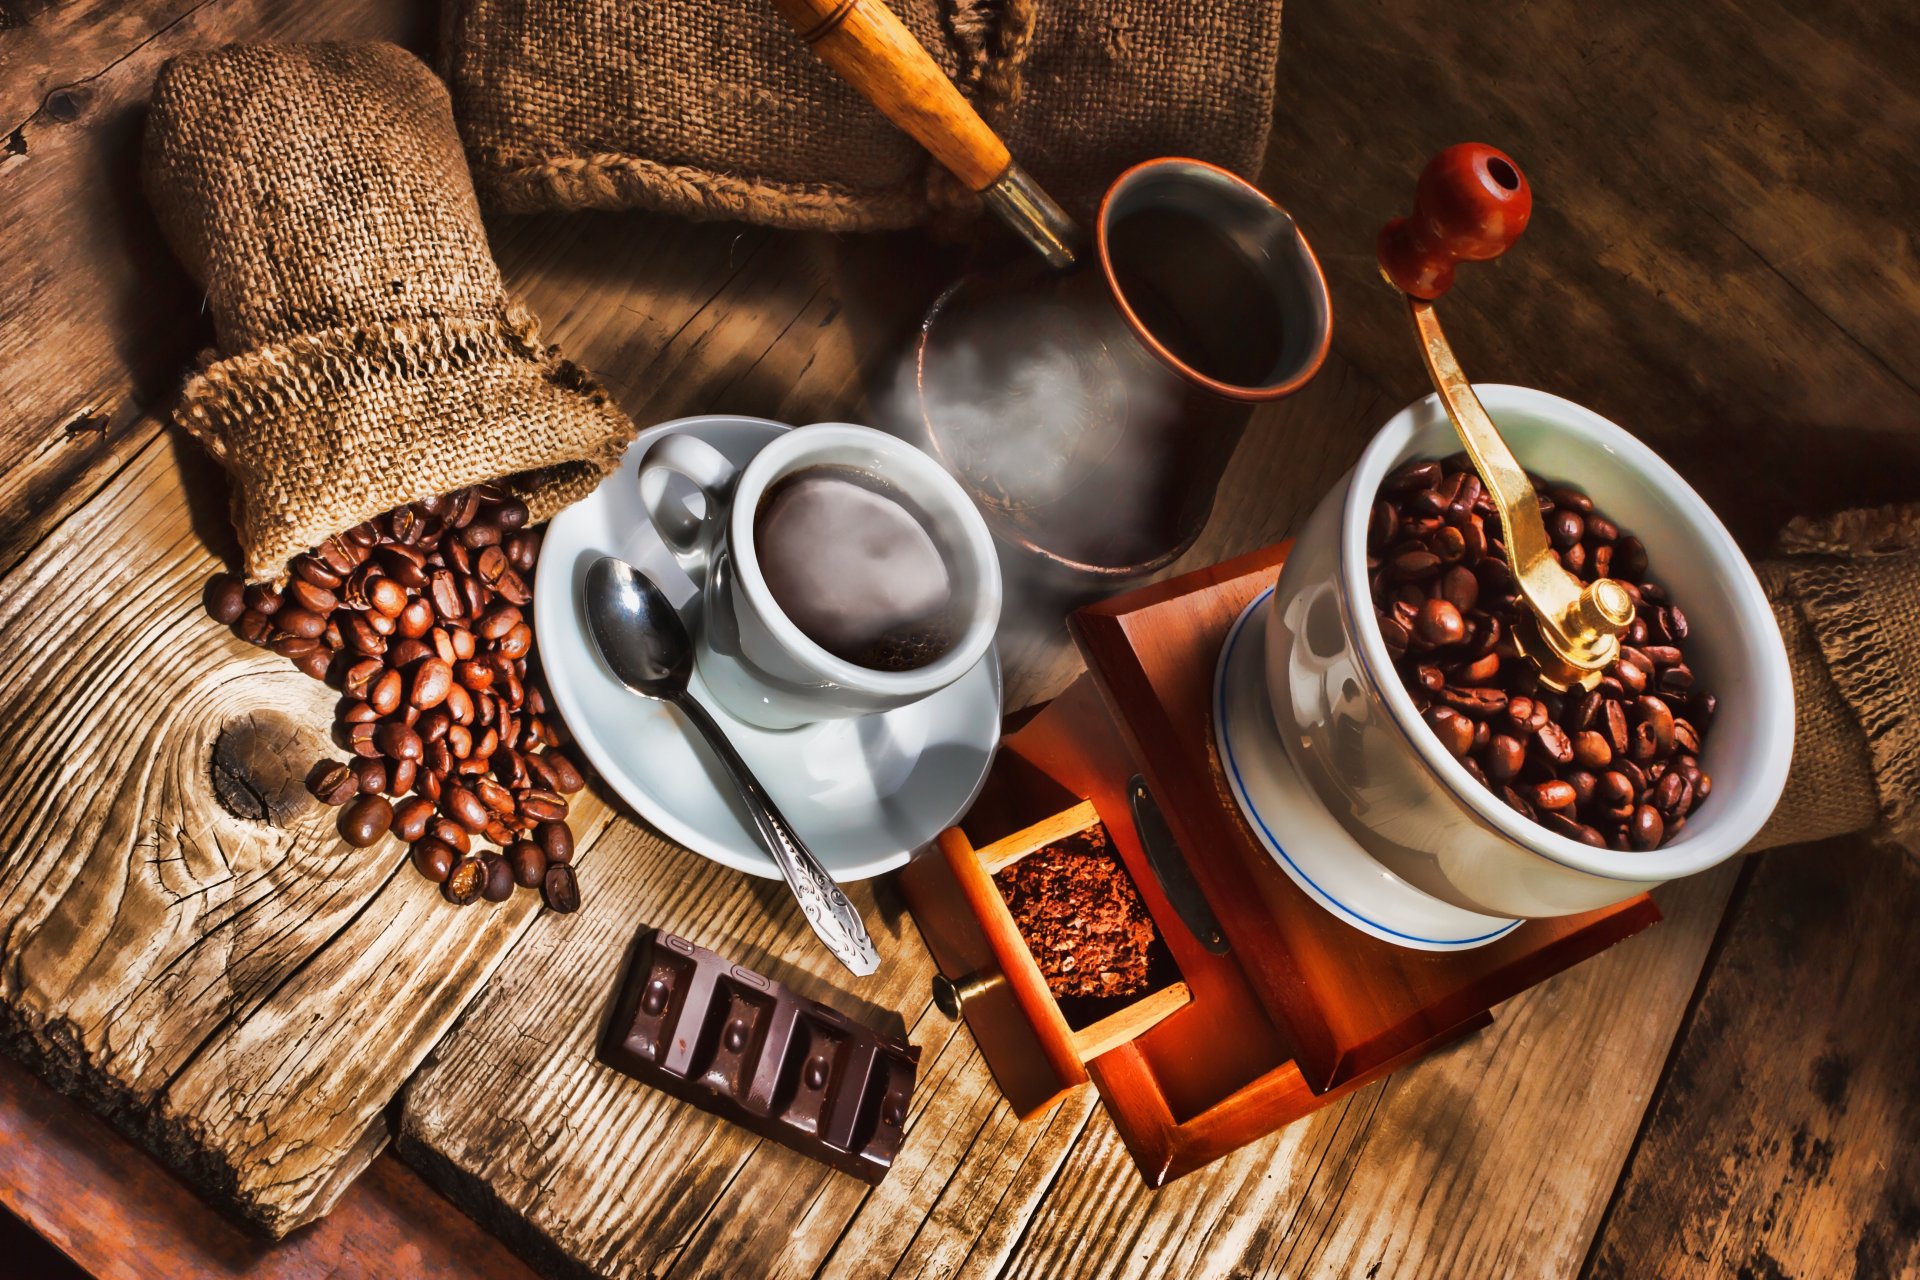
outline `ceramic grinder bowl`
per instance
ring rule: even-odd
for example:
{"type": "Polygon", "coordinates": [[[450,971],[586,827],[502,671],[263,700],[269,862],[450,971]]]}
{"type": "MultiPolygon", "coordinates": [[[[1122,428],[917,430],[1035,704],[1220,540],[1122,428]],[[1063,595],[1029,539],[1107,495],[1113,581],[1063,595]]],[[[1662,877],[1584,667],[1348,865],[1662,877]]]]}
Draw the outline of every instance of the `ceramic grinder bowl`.
{"type": "Polygon", "coordinates": [[[1491,384],[1475,389],[1522,465],[1534,474],[1584,490],[1599,509],[1648,547],[1649,572],[1690,619],[1687,653],[1701,687],[1715,692],[1719,703],[1700,762],[1714,786],[1673,841],[1650,853],[1598,850],[1549,831],[1513,810],[1472,778],[1425,726],[1391,661],[1370,601],[1366,551],[1367,518],[1383,478],[1406,461],[1451,455],[1461,448],[1438,397],[1429,396],[1402,410],[1381,429],[1353,469],[1316,508],[1282,568],[1268,631],[1266,669],[1273,710],[1292,762],[1380,870],[1456,906],[1512,917],[1556,916],[1603,907],[1675,878],[1703,871],[1737,852],[1760,830],[1782,793],[1791,757],[1795,706],[1786,653],[1768,602],[1748,563],[1710,509],[1673,469],[1627,432],[1583,407],[1541,391],[1491,384]]]}

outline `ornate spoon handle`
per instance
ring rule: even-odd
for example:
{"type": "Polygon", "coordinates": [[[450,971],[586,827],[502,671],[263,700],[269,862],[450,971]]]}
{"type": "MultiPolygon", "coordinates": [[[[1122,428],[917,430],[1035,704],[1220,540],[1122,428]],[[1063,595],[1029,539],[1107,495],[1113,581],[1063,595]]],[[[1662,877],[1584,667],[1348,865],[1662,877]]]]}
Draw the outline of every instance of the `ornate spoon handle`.
{"type": "Polygon", "coordinates": [[[759,840],[780,869],[815,933],[837,959],[858,976],[875,973],[881,958],[856,908],[790,825],[713,718],[699,702],[688,695],[673,700],[714,749],[748,806],[759,840]]]}

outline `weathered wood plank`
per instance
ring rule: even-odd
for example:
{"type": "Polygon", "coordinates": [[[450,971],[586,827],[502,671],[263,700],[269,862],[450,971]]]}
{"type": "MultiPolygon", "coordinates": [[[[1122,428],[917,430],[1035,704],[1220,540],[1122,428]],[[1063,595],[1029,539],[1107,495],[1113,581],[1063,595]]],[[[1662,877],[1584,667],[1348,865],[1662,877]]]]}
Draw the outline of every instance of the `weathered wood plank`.
{"type": "MultiPolygon", "coordinates": [[[[533,1273],[505,1246],[424,1186],[409,1168],[384,1155],[343,1195],[334,1215],[273,1247],[239,1230],[82,1106],[49,1090],[16,1064],[0,1058],[0,1203],[80,1263],[94,1280],[179,1280],[186,1276],[223,1280],[324,1280],[330,1276],[400,1276],[430,1280],[532,1280],[533,1273]]],[[[4,1274],[44,1280],[45,1273],[16,1253],[0,1230],[4,1274]]]]}
{"type": "Polygon", "coordinates": [[[1920,1275],[1920,1006],[1914,1002],[1913,921],[1920,916],[1920,867],[1910,855],[1850,839],[1768,853],[1762,858],[1733,913],[1719,961],[1707,980],[1584,1273],[1591,1277],[1890,1277],[1920,1275]]]}
{"type": "Polygon", "coordinates": [[[1660,926],[1501,1006],[1492,1027],[1192,1176],[1154,1193],[1142,1187],[1109,1124],[1091,1123],[1003,1271],[970,1268],[966,1274],[1219,1277],[1255,1274],[1353,1276],[1567,1275],[1579,1266],[1700,972],[1738,868],[1730,866],[1657,892],[1667,919],[1660,926]]]}
{"type": "MultiPolygon", "coordinates": [[[[380,1110],[502,956],[535,909],[530,896],[492,911],[452,912],[404,863],[397,844],[359,853],[345,846],[299,784],[307,764],[327,753],[332,692],[206,622],[199,587],[217,565],[193,530],[173,440],[155,437],[109,485],[0,582],[0,885],[0,1026],[10,1047],[62,1087],[101,1107],[207,1193],[276,1234],[324,1210],[386,1140],[380,1110]]],[[[589,800],[575,823],[586,838],[609,815],[589,800]]]]}

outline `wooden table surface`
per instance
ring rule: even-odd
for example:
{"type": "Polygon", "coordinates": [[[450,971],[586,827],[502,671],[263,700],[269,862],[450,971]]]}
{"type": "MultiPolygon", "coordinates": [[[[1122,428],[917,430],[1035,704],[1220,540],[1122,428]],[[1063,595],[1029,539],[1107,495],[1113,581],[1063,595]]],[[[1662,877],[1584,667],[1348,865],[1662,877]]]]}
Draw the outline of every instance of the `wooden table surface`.
{"type": "MultiPolygon", "coordinates": [[[[0,764],[0,1041],[78,1101],[0,1063],[0,1203],[97,1276],[469,1274],[778,1275],[1891,1276],[1920,1269],[1920,1010],[1913,1000],[1920,869],[1859,839],[1771,853],[1660,891],[1666,923],[1499,1009],[1494,1026],[1156,1194],[1144,1190],[1090,1090],[1021,1125],[1000,1101],[967,1033],[930,1009],[927,955],[885,883],[858,893],[890,962],[853,1000],[902,1015],[925,1056],[903,1155],[872,1191],[603,1071],[586,1052],[633,924],[670,926],[824,995],[833,979],[778,887],[716,870],[604,804],[590,805],[580,864],[590,906],[575,917],[446,911],[405,872],[347,855],[292,789],[325,731],[325,697],[197,617],[197,582],[232,546],[219,473],[162,423],[184,368],[211,334],[199,297],[162,246],[134,178],[142,104],[165,57],[231,39],[384,37],[428,49],[432,6],[251,0],[0,0],[0,764]],[[289,1237],[268,1246],[229,1224],[230,1215],[289,1237]]],[[[1422,379],[1402,316],[1371,270],[1372,236],[1433,150],[1472,137],[1509,148],[1535,183],[1535,222],[1511,259],[1463,279],[1446,310],[1468,369],[1576,398],[1643,435],[1689,476],[1755,555],[1790,514],[1920,496],[1920,267],[1911,212],[1920,202],[1920,28],[1898,7],[1773,0],[1506,5],[1486,0],[1293,0],[1264,185],[1296,213],[1327,267],[1337,320],[1333,357],[1307,392],[1256,417],[1189,568],[1283,537],[1422,379]]],[[[952,258],[917,237],[841,238],[593,213],[495,221],[495,247],[510,284],[643,425],[694,411],[881,420],[901,338],[952,258]]],[[[1028,599],[1006,637],[1011,706],[1050,695],[1075,672],[1055,601],[1028,599]]]]}

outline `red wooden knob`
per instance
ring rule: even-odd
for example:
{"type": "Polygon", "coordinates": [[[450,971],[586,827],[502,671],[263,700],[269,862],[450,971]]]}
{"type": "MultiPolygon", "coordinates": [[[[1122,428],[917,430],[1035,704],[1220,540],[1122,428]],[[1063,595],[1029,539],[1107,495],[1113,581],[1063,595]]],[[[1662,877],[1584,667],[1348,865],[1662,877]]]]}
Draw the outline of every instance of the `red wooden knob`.
{"type": "Polygon", "coordinates": [[[1531,213],[1531,190],[1524,175],[1512,159],[1494,147],[1478,143],[1462,143],[1443,150],[1428,163],[1418,181],[1414,214],[1390,221],[1378,236],[1377,251],[1382,271],[1395,286],[1412,297],[1435,300],[1452,286],[1456,261],[1486,261],[1502,255],[1524,231],[1531,213]]]}

